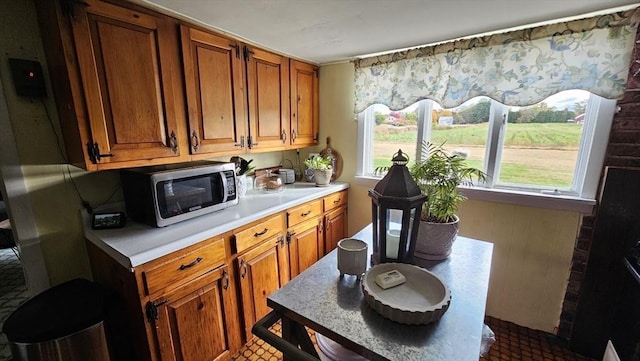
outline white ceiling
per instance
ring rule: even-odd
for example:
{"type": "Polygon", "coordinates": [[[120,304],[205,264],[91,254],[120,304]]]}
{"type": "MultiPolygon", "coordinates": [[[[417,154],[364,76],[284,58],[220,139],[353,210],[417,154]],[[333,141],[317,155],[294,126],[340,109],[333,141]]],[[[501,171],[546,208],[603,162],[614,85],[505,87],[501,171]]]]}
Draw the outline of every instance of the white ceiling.
{"type": "Polygon", "coordinates": [[[356,56],[445,41],[466,36],[495,31],[594,12],[627,5],[640,5],[638,1],[622,0],[382,0],[130,0],[139,3],[143,3],[170,13],[176,13],[262,46],[290,56],[322,64],[352,59],[356,56]]]}

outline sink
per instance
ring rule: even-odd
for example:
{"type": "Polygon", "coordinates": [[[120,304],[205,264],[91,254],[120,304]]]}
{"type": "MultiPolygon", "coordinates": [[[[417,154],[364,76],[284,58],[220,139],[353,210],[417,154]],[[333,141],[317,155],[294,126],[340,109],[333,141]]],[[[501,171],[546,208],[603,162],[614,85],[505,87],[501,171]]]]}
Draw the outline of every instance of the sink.
{"type": "Polygon", "coordinates": [[[309,182],[294,182],[296,183],[286,184],[285,183],[285,188],[292,189],[302,189],[315,188],[315,183],[309,182]]]}
{"type": "Polygon", "coordinates": [[[315,188],[315,183],[303,182],[294,182],[296,183],[286,184],[277,190],[270,190],[258,189],[254,188],[247,191],[247,196],[257,195],[255,196],[262,195],[277,195],[281,193],[289,193],[299,191],[310,190],[315,188]]]}

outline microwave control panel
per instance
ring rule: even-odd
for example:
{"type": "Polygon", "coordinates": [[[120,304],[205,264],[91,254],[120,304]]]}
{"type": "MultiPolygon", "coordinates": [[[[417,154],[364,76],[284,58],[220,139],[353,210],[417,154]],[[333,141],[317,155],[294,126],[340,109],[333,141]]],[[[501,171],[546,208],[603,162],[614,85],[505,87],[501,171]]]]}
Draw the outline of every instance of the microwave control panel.
{"type": "Polygon", "coordinates": [[[225,181],[227,185],[227,200],[232,200],[236,199],[237,196],[236,191],[236,182],[234,174],[234,171],[232,171],[226,170],[228,171],[224,171],[224,180],[222,181],[225,181]]]}

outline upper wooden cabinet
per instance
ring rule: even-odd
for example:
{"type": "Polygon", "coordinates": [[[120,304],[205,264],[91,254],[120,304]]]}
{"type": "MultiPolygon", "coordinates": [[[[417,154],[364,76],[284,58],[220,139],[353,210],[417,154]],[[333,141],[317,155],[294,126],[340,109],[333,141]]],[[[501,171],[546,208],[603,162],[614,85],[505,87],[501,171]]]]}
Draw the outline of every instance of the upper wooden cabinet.
{"type": "Polygon", "coordinates": [[[319,134],[318,71],[316,66],[291,59],[290,63],[291,113],[291,131],[290,148],[296,148],[318,144],[319,134]]]}
{"type": "Polygon", "coordinates": [[[67,74],[52,71],[56,92],[61,124],[67,148],[71,161],[90,170],[117,168],[127,165],[135,165],[135,161],[150,160],[154,163],[169,163],[185,160],[188,153],[181,141],[184,121],[176,102],[180,97],[179,80],[175,75],[177,37],[173,34],[175,25],[169,19],[95,0],[87,0],[81,4],[77,2],[38,2],[40,18],[50,61],[50,69],[56,69],[61,62],[67,70],[67,74]],[[64,9],[54,7],[61,3],[69,5],[64,9]],[[63,49],[53,49],[58,43],[63,49]],[[64,81],[71,86],[58,85],[64,81]],[[57,60],[54,55],[65,55],[57,60]],[[48,36],[55,41],[49,42],[48,36]]]}
{"type": "Polygon", "coordinates": [[[282,150],[288,147],[292,138],[290,111],[290,75],[288,58],[220,36],[181,25],[182,48],[188,108],[189,132],[192,154],[211,155],[282,150]]]}
{"type": "Polygon", "coordinates": [[[249,107],[249,133],[248,150],[251,152],[284,149],[289,131],[289,59],[285,57],[253,47],[244,46],[247,70],[247,88],[249,107]]]}
{"type": "Polygon", "coordinates": [[[240,54],[240,45],[237,41],[184,26],[181,26],[182,51],[187,102],[190,149],[192,154],[225,153],[243,152],[246,119],[245,110],[244,64],[240,54]]]}
{"type": "Polygon", "coordinates": [[[36,4],[62,131],[69,163],[90,170],[99,170],[174,163],[235,154],[276,151],[315,145],[318,137],[318,84],[316,67],[241,42],[230,37],[195,28],[181,21],[134,4],[119,2],[61,0],[57,1],[37,0],[36,4]]]}

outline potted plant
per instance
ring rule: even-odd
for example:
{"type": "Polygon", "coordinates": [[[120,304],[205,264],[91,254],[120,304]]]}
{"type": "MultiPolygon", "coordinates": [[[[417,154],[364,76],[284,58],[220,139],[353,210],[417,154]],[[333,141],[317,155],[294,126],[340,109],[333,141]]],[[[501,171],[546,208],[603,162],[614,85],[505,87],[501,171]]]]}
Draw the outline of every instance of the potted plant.
{"type": "Polygon", "coordinates": [[[333,170],[330,157],[324,157],[319,155],[310,158],[304,161],[304,163],[308,168],[312,170],[314,174],[313,178],[317,187],[327,186],[330,183],[333,170]]]}
{"type": "Polygon", "coordinates": [[[456,214],[459,204],[467,198],[459,193],[457,187],[461,185],[473,185],[473,181],[484,182],[488,176],[479,169],[468,166],[465,161],[466,157],[460,154],[448,154],[443,148],[444,144],[436,145],[424,141],[422,145],[423,157],[409,167],[410,173],[427,199],[422,208],[420,225],[415,257],[433,260],[440,260],[448,257],[455,239],[458,233],[459,218],[456,214]]]}

